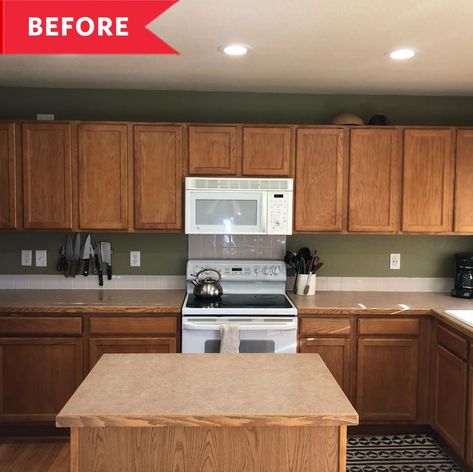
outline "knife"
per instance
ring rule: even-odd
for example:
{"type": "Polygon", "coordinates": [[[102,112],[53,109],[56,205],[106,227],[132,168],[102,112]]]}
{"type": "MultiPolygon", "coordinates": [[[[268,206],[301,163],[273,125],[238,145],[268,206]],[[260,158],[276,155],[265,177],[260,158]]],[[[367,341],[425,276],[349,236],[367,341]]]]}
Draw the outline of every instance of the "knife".
{"type": "Polygon", "coordinates": [[[67,265],[67,269],[64,272],[65,277],[69,277],[70,272],[73,260],[73,257],[74,253],[72,240],[69,234],[66,236],[65,245],[65,260],[67,265]]]}
{"type": "Polygon", "coordinates": [[[103,260],[107,265],[107,278],[108,280],[112,280],[112,264],[111,255],[112,257],[111,243],[109,242],[101,242],[100,245],[101,253],[103,260]]]}
{"type": "Polygon", "coordinates": [[[70,274],[68,274],[72,277],[75,277],[77,275],[79,267],[80,262],[81,246],[81,234],[77,233],[74,244],[73,255],[73,259],[72,264],[70,268],[70,274]]]}
{"type": "Polygon", "coordinates": [[[102,262],[102,258],[100,248],[100,243],[97,243],[94,249],[94,257],[96,269],[98,274],[99,282],[99,286],[103,286],[103,281],[102,262]]]}
{"type": "Polygon", "coordinates": [[[90,234],[89,234],[86,239],[83,247],[82,258],[84,261],[84,269],[83,274],[86,278],[88,276],[89,270],[90,260],[92,252],[91,238],[90,234]]]}

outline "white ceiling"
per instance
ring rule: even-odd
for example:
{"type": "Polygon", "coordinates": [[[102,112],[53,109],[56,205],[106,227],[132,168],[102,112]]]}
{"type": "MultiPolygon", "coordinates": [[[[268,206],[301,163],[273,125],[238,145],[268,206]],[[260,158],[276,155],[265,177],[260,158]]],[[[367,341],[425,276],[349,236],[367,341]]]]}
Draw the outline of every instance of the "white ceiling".
{"type": "Polygon", "coordinates": [[[228,91],[334,93],[473,95],[473,0],[181,0],[149,27],[180,52],[179,56],[0,56],[0,86],[31,86],[228,91]],[[231,58],[218,52],[217,47],[231,42],[240,42],[252,45],[253,51],[245,57],[231,58]],[[386,51],[400,47],[414,47],[419,54],[409,62],[394,62],[385,56],[386,51]]]}

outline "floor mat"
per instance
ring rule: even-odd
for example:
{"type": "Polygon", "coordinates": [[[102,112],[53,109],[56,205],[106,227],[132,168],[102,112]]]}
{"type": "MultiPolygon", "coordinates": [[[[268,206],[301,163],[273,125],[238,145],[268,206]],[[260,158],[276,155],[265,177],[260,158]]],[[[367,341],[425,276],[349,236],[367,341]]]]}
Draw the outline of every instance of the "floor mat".
{"type": "Polygon", "coordinates": [[[435,441],[430,435],[397,435],[395,436],[356,436],[348,437],[347,456],[347,472],[462,472],[462,470],[435,441]]]}

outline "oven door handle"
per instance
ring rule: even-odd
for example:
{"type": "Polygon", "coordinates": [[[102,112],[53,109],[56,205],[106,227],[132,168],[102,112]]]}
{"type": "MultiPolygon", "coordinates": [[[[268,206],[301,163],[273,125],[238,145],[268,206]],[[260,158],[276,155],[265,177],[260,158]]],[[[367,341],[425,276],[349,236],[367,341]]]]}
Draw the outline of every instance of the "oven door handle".
{"type": "Polygon", "coordinates": [[[297,330],[297,319],[288,321],[280,322],[266,322],[244,323],[226,322],[225,320],[213,322],[205,321],[194,321],[182,320],[182,326],[183,330],[204,330],[219,331],[221,325],[230,324],[238,324],[240,331],[275,331],[273,330],[282,331],[297,330]]]}

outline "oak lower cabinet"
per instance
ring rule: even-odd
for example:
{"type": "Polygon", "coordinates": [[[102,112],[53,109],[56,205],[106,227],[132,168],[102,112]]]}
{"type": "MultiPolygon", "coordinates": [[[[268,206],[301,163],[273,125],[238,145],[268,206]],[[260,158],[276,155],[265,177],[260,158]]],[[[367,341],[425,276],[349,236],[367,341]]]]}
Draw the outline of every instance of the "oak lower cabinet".
{"type": "Polygon", "coordinates": [[[23,225],[25,229],[56,229],[69,230],[73,228],[75,184],[76,155],[73,151],[72,138],[72,125],[68,123],[24,123],[22,127],[22,158],[23,180],[23,225]]]}
{"type": "Polygon", "coordinates": [[[402,227],[403,232],[448,232],[453,230],[453,204],[455,151],[454,150],[454,137],[452,129],[405,129],[404,134],[402,227]]]}
{"type": "Polygon", "coordinates": [[[344,170],[346,162],[346,154],[344,146],[345,133],[343,129],[331,128],[298,128],[296,139],[295,184],[294,209],[294,229],[298,232],[310,232],[341,231],[343,222],[343,202],[344,170]]]}
{"type": "Polygon", "coordinates": [[[293,150],[292,149],[292,132],[291,128],[286,126],[273,127],[243,126],[242,173],[245,176],[289,177],[292,173],[293,150]]]}
{"type": "Polygon", "coordinates": [[[79,228],[89,230],[124,230],[128,228],[128,158],[127,125],[117,124],[88,123],[78,125],[78,157],[79,161],[78,190],[79,212],[79,228]]]}
{"type": "Polygon", "coordinates": [[[16,142],[15,138],[16,134],[16,129],[14,123],[0,123],[0,229],[15,229],[17,226],[17,167],[16,142]]]}
{"type": "Polygon", "coordinates": [[[473,350],[473,344],[470,348],[470,352],[471,364],[469,368],[469,382],[468,405],[469,410],[468,413],[468,420],[467,443],[467,461],[469,465],[473,467],[473,350]]]}
{"type": "Polygon", "coordinates": [[[184,163],[183,151],[184,127],[177,125],[142,125],[134,127],[134,187],[135,209],[135,229],[178,230],[182,229],[183,211],[182,199],[183,191],[184,163]]]}
{"type": "Polygon", "coordinates": [[[385,422],[389,421],[412,422],[417,419],[417,399],[419,368],[419,340],[406,338],[362,338],[358,339],[357,372],[356,395],[356,408],[363,422],[385,422]]]}
{"type": "Polygon", "coordinates": [[[0,338],[0,423],[25,422],[29,423],[54,421],[57,414],[72,395],[83,379],[82,338],[53,337],[49,338],[38,337],[24,338],[0,338]]]}
{"type": "Polygon", "coordinates": [[[467,413],[468,383],[468,366],[467,357],[468,347],[467,340],[444,326],[437,326],[437,343],[435,347],[434,358],[434,412],[433,425],[435,430],[447,441],[454,451],[462,457],[465,457],[467,413]]]}

